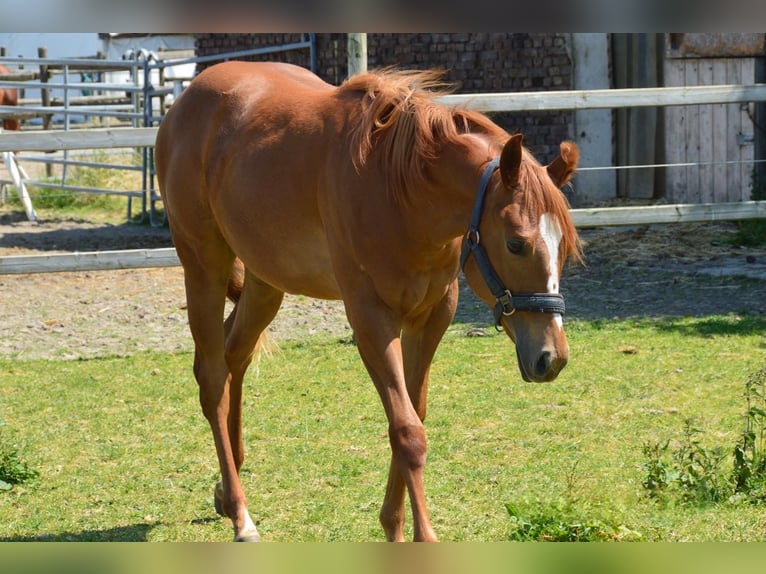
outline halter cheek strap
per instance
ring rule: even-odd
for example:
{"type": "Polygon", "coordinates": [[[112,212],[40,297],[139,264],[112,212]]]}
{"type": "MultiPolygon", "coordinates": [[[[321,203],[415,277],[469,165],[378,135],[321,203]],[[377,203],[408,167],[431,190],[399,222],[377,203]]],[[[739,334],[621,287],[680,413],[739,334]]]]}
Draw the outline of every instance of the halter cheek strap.
{"type": "Polygon", "coordinates": [[[502,317],[511,315],[517,311],[553,313],[563,314],[565,310],[564,297],[556,293],[537,293],[511,294],[510,290],[506,288],[494,269],[480,240],[479,228],[489,181],[493,173],[499,166],[500,158],[495,158],[486,168],[480,180],[469,229],[461,252],[460,265],[463,270],[470,255],[472,255],[485,282],[496,300],[493,312],[496,327],[500,330],[502,317]]]}

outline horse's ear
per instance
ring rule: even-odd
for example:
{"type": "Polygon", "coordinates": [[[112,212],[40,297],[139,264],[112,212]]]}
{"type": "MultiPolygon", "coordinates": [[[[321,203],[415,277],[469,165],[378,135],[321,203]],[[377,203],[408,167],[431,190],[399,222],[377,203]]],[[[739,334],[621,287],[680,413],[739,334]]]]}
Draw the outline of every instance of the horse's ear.
{"type": "Polygon", "coordinates": [[[560,155],[552,162],[547,167],[548,174],[556,186],[560,188],[569,182],[577,167],[579,159],[579,151],[577,146],[572,142],[565,141],[560,144],[560,155]]]}
{"type": "Polygon", "coordinates": [[[502,181],[507,189],[512,190],[518,185],[523,146],[522,148],[523,134],[514,134],[508,141],[503,148],[500,159],[500,168],[502,181]]]}

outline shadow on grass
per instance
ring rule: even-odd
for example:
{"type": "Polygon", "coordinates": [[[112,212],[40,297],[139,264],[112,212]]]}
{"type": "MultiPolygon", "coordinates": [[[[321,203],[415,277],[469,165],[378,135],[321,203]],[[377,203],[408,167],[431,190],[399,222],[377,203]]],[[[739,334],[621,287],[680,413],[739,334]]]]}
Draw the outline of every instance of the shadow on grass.
{"type": "Polygon", "coordinates": [[[6,216],[0,216],[0,225],[12,226],[0,234],[0,248],[10,249],[15,248],[31,249],[39,252],[54,251],[86,251],[173,247],[168,226],[158,227],[135,223],[109,224],[92,224],[81,227],[76,226],[89,222],[74,218],[63,221],[46,222],[45,220],[38,220],[38,228],[30,229],[25,222],[17,229],[12,225],[16,223],[6,216]],[[46,228],[47,223],[51,224],[50,228],[46,228]]]}
{"type": "Polygon", "coordinates": [[[102,530],[87,530],[79,532],[66,532],[58,534],[40,534],[33,536],[4,537],[0,538],[0,542],[146,542],[150,531],[161,523],[150,523],[116,527],[102,530]]]}
{"type": "Polygon", "coordinates": [[[597,319],[589,322],[590,327],[599,330],[612,328],[615,321],[628,321],[635,326],[644,329],[651,329],[663,333],[676,333],[688,336],[707,338],[718,336],[742,336],[766,334],[766,317],[742,314],[728,314],[724,315],[712,315],[705,317],[654,317],[617,319],[613,320],[603,319],[597,319]]]}
{"type": "Polygon", "coordinates": [[[739,336],[754,335],[766,333],[766,317],[760,316],[738,315],[726,315],[705,317],[692,320],[676,319],[671,318],[646,321],[647,326],[661,332],[673,332],[692,336],[707,337],[734,335],[739,336]]]}

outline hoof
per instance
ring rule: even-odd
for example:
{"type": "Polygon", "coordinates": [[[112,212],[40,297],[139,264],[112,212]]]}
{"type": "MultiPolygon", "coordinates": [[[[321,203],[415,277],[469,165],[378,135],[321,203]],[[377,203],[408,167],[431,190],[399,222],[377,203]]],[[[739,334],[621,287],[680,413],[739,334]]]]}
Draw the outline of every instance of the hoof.
{"type": "Polygon", "coordinates": [[[214,507],[217,514],[221,516],[225,516],[222,500],[223,496],[223,489],[222,482],[218,482],[215,487],[214,492],[214,507]]]}
{"type": "Polygon", "coordinates": [[[261,538],[257,531],[249,531],[251,532],[246,532],[239,535],[235,537],[235,542],[261,542],[261,538]]]}
{"type": "MultiPolygon", "coordinates": [[[[244,527],[239,534],[235,535],[234,542],[260,542],[261,538],[249,515],[247,513],[244,527]]],[[[218,482],[215,487],[214,492],[214,507],[216,512],[221,516],[227,516],[224,511],[223,506],[223,499],[224,495],[222,482],[218,482]]]]}

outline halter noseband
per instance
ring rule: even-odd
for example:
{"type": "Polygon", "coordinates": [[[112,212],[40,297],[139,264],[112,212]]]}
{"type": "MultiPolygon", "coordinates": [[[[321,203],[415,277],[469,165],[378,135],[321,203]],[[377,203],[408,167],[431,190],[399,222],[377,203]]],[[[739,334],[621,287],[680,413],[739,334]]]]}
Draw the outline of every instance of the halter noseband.
{"type": "Polygon", "coordinates": [[[487,189],[490,178],[499,165],[500,159],[496,158],[486,167],[479,184],[476,199],[469,229],[461,251],[460,266],[463,270],[469,256],[473,255],[482,277],[497,301],[493,309],[496,328],[500,329],[502,316],[509,316],[518,311],[553,313],[563,314],[565,310],[564,297],[556,293],[527,293],[513,295],[504,285],[494,269],[480,240],[479,228],[487,189]]]}

